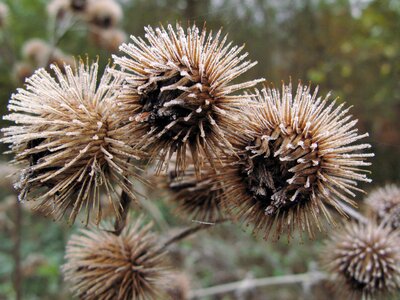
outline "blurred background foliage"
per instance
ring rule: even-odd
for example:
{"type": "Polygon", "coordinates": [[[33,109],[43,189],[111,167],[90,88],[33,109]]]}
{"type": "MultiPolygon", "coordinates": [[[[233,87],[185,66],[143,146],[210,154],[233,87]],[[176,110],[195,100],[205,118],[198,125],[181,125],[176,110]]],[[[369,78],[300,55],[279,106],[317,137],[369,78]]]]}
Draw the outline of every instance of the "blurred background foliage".
{"type": "MultiPolygon", "coordinates": [[[[124,14],[121,26],[127,34],[142,36],[144,25],[156,26],[170,22],[194,22],[200,26],[205,23],[208,29],[216,32],[221,27],[237,45],[245,43],[251,59],[258,61],[258,65],[246,74],[247,78],[265,77],[270,85],[280,86],[282,81],[295,83],[299,80],[319,87],[321,96],[331,91],[334,98],[354,106],[351,111],[359,121],[358,127],[361,132],[370,132],[369,140],[376,155],[371,168],[373,183],[367,190],[387,182],[400,182],[400,1],[396,0],[120,0],[124,14]]],[[[246,232],[234,226],[225,225],[184,242],[171,252],[176,264],[189,272],[193,289],[241,279],[247,277],[262,277],[304,272],[313,268],[321,245],[321,237],[314,242],[293,240],[289,245],[285,239],[277,243],[258,241],[246,232]]],[[[69,299],[71,295],[63,284],[59,268],[63,262],[64,246],[69,235],[76,229],[30,213],[28,209],[22,209],[21,260],[23,278],[22,295],[24,299],[69,299]]],[[[46,12],[47,0],[8,0],[9,14],[6,28],[0,31],[0,114],[5,114],[8,100],[17,87],[22,86],[15,78],[15,65],[21,58],[21,48],[28,39],[37,38],[49,40],[52,28],[46,12]]],[[[0,299],[10,299],[15,297],[11,276],[14,266],[16,234],[19,230],[14,221],[16,217],[15,200],[9,186],[2,186],[0,192],[0,299]]],[[[65,52],[77,56],[98,57],[103,67],[111,58],[111,51],[100,48],[88,38],[88,28],[78,24],[70,29],[57,46],[65,52]]],[[[326,290],[317,286],[311,291],[307,286],[292,286],[261,289],[257,293],[241,295],[235,294],[222,296],[214,299],[323,299],[326,290]]],[[[161,211],[158,229],[163,230],[184,224],[175,217],[165,204],[156,202],[164,197],[153,195],[156,210],[161,211]]],[[[10,158],[4,155],[1,160],[5,161],[10,158]]],[[[0,150],[6,150],[2,144],[0,150]]]]}

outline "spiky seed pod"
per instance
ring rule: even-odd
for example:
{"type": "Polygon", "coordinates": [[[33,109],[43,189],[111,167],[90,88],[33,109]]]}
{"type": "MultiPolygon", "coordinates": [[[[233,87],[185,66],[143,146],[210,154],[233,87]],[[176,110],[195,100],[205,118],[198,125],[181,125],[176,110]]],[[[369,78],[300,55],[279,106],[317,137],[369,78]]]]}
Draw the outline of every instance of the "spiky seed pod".
{"type": "Polygon", "coordinates": [[[113,0],[98,0],[94,1],[90,1],[88,5],[87,10],[86,17],[89,23],[97,27],[105,29],[114,27],[122,20],[123,14],[121,7],[119,3],[113,0]]]}
{"type": "Polygon", "coordinates": [[[197,176],[193,167],[189,167],[183,175],[178,175],[175,171],[171,171],[165,176],[166,188],[169,194],[170,201],[177,206],[177,213],[195,220],[207,222],[213,222],[223,217],[223,210],[221,198],[223,191],[221,184],[215,180],[216,176],[215,171],[211,168],[203,168],[200,173],[201,174],[197,176]]]}
{"type": "Polygon", "coordinates": [[[156,243],[158,237],[150,231],[152,224],[142,225],[142,219],[140,218],[131,225],[125,228],[119,236],[106,231],[94,230],[81,230],[80,234],[73,235],[66,246],[66,262],[62,268],[66,281],[70,283],[72,291],[81,299],[99,299],[115,299],[126,300],[135,299],[139,300],[158,299],[165,289],[165,283],[168,276],[168,266],[165,254],[156,243]]]}
{"type": "Polygon", "coordinates": [[[168,283],[166,291],[167,299],[170,300],[188,300],[189,298],[190,286],[190,281],[188,277],[185,273],[180,272],[176,272],[172,274],[169,277],[168,283]]]}
{"type": "Polygon", "coordinates": [[[69,218],[72,223],[81,209],[86,208],[88,222],[91,211],[96,212],[96,222],[100,222],[101,216],[100,191],[105,191],[118,217],[119,197],[119,187],[133,199],[135,199],[128,176],[136,177],[132,160],[139,159],[138,152],[126,144],[127,129],[119,126],[112,116],[114,99],[117,95],[121,80],[114,77],[106,70],[97,87],[98,63],[89,64],[79,61],[75,69],[65,66],[66,73],[64,76],[57,66],[52,66],[55,78],[43,69],[39,69],[35,74],[26,81],[26,89],[20,89],[12,96],[8,108],[11,113],[3,118],[17,124],[3,129],[4,137],[0,142],[11,143],[11,152],[15,154],[15,162],[21,166],[20,179],[16,185],[20,192],[20,199],[33,199],[40,202],[39,206],[46,210],[50,207],[55,218],[60,218],[67,210],[71,209],[69,218]]]}
{"type": "Polygon", "coordinates": [[[400,188],[393,184],[387,184],[386,186],[373,190],[365,200],[365,202],[367,205],[370,215],[377,217],[379,221],[387,221],[391,224],[392,228],[400,228],[400,188]]]}
{"type": "Polygon", "coordinates": [[[212,162],[217,149],[228,152],[232,145],[225,136],[236,133],[237,116],[245,102],[245,97],[233,93],[253,86],[264,79],[255,80],[236,84],[230,82],[254,66],[256,62],[244,61],[248,53],[239,55],[243,48],[237,46],[231,47],[232,43],[226,44],[227,37],[221,38],[221,30],[214,36],[211,31],[208,35],[205,27],[201,30],[194,25],[185,31],[178,23],[175,30],[171,24],[166,29],[163,27],[154,29],[149,26],[145,28],[147,42],[140,38],[132,37],[133,43],[123,44],[120,48],[128,57],[113,56],[115,63],[123,69],[122,74],[126,77],[127,83],[118,102],[122,116],[128,121],[137,121],[141,125],[137,128],[139,135],[143,136],[142,145],[154,157],[159,157],[159,169],[169,165],[168,161],[174,152],[178,153],[176,171],[183,171],[186,166],[186,149],[190,149],[196,170],[200,168],[202,157],[206,157],[212,162]]]}
{"type": "Polygon", "coordinates": [[[351,295],[351,298],[358,299],[364,298],[382,299],[386,295],[393,292],[400,292],[400,253],[398,250],[400,243],[400,236],[399,231],[393,231],[387,226],[379,226],[372,222],[366,225],[362,224],[350,223],[346,224],[342,230],[334,232],[322,253],[322,261],[328,271],[332,274],[338,292],[347,298],[351,295]]]}
{"type": "Polygon", "coordinates": [[[7,20],[9,12],[8,6],[6,4],[2,3],[0,3],[0,30],[7,24],[7,20]]]}
{"type": "Polygon", "coordinates": [[[348,114],[349,108],[343,110],[344,104],[335,107],[335,101],[329,102],[329,94],[325,99],[317,98],[317,89],[310,95],[310,87],[299,84],[296,94],[292,95],[292,84],[282,86],[282,96],[277,89],[263,89],[261,93],[252,98],[260,103],[258,107],[249,107],[247,113],[250,120],[243,136],[243,142],[237,145],[240,159],[231,158],[219,174],[225,190],[226,207],[233,207],[233,216],[237,216],[254,225],[254,232],[261,232],[267,239],[272,231],[275,239],[279,238],[282,232],[286,232],[289,240],[296,228],[307,231],[310,237],[314,236],[314,224],[321,230],[320,215],[325,216],[329,222],[335,223],[326,206],[331,206],[343,214],[341,203],[355,204],[348,196],[355,196],[354,191],[360,191],[357,187],[357,181],[369,182],[362,167],[370,164],[364,160],[374,154],[360,154],[360,150],[370,148],[369,144],[356,144],[357,141],[367,136],[367,134],[359,135],[354,127],[357,121],[352,119],[348,114]]]}

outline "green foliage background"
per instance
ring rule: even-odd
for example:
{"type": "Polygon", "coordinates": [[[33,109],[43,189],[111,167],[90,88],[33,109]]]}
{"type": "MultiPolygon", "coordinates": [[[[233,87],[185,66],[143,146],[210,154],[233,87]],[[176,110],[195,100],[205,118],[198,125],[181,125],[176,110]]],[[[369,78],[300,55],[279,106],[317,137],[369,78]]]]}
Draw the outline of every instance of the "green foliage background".
{"type": "MultiPolygon", "coordinates": [[[[140,36],[144,33],[143,26],[189,21],[201,25],[206,22],[207,28],[215,32],[221,27],[236,44],[245,43],[251,59],[258,61],[258,65],[244,76],[248,78],[265,77],[271,85],[280,86],[282,81],[303,82],[319,86],[321,96],[330,91],[337,99],[355,107],[351,111],[359,121],[358,127],[361,133],[370,132],[369,140],[376,155],[371,168],[373,184],[365,187],[367,191],[386,182],[400,183],[400,1],[396,0],[336,0],[251,0],[123,0],[124,18],[122,27],[129,34],[140,36]]],[[[234,226],[226,226],[201,234],[196,239],[183,242],[180,247],[171,251],[177,264],[187,269],[192,279],[193,289],[241,279],[247,276],[258,277],[304,272],[313,266],[321,245],[321,237],[314,241],[292,241],[289,245],[284,241],[277,243],[258,241],[249,234],[234,226]]],[[[62,281],[59,266],[63,263],[64,247],[69,235],[77,229],[23,211],[22,262],[27,262],[34,254],[43,257],[45,261],[23,278],[23,299],[67,299],[71,297],[62,281]]],[[[13,64],[20,59],[20,50],[25,40],[36,37],[47,38],[49,34],[46,8],[47,0],[8,0],[10,15],[8,28],[0,33],[0,113],[5,115],[8,99],[17,87],[11,76],[13,64]]],[[[3,214],[9,225],[1,225],[0,244],[0,299],[10,299],[14,297],[11,275],[13,268],[12,252],[14,239],[12,221],[15,213],[11,209],[3,214]]],[[[108,64],[111,54],[94,46],[87,38],[86,28],[78,27],[67,34],[60,44],[60,49],[77,56],[99,57],[102,65],[108,64]]],[[[244,299],[267,299],[262,296],[268,294],[270,299],[323,299],[328,291],[317,287],[310,291],[300,285],[291,287],[262,289],[259,293],[246,295],[244,299]]],[[[183,225],[157,197],[154,202],[163,215],[163,222],[170,227],[183,225]]],[[[5,199],[9,191],[0,189],[0,195],[5,199]]],[[[236,299],[234,295],[226,295],[224,299],[236,299]]],[[[159,225],[158,230],[165,230],[165,226],[159,225]]]]}

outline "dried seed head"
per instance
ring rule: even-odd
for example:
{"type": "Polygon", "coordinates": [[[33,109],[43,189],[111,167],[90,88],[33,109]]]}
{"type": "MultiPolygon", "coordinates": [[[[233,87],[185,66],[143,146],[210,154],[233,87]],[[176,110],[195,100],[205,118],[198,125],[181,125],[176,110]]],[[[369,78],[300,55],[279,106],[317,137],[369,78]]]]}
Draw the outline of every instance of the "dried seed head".
{"type": "Polygon", "coordinates": [[[22,48],[22,54],[23,58],[36,67],[47,67],[51,64],[55,64],[62,68],[64,64],[73,64],[74,62],[71,56],[64,54],[61,50],[57,48],[53,49],[46,41],[39,39],[34,38],[29,40],[25,42],[22,48]]]}
{"type": "Polygon", "coordinates": [[[50,1],[47,5],[47,12],[49,15],[57,20],[59,20],[63,19],[68,12],[69,10],[69,0],[52,0],[54,1],[50,1]]]}
{"type": "Polygon", "coordinates": [[[368,134],[358,135],[354,126],[357,120],[352,120],[347,109],[343,109],[343,103],[334,109],[335,102],[328,103],[328,95],[325,99],[317,98],[317,90],[310,95],[310,88],[299,84],[296,95],[292,96],[292,85],[283,86],[282,95],[275,89],[264,89],[261,94],[253,98],[259,102],[248,109],[249,123],[248,129],[244,131],[248,138],[238,145],[240,161],[232,161],[221,172],[221,178],[226,193],[227,207],[234,207],[234,214],[253,224],[255,232],[263,232],[265,239],[274,231],[274,238],[279,238],[280,234],[285,231],[290,239],[293,230],[297,228],[307,232],[312,238],[314,223],[321,231],[320,215],[325,216],[329,222],[334,222],[325,205],[330,205],[343,214],[341,207],[342,202],[355,203],[347,196],[355,196],[354,191],[360,191],[357,187],[357,181],[369,182],[362,167],[370,164],[363,160],[373,155],[358,152],[371,146],[367,144],[354,144],[368,134]]]}
{"type": "Polygon", "coordinates": [[[73,235],[66,246],[66,262],[62,269],[66,280],[70,283],[72,291],[81,299],[119,299],[123,300],[134,299],[140,300],[159,299],[159,295],[164,292],[166,279],[168,278],[166,257],[164,252],[160,252],[156,242],[158,237],[150,231],[152,224],[143,225],[140,217],[134,224],[125,228],[119,236],[106,231],[94,230],[81,230],[80,234],[73,235]]]}
{"type": "Polygon", "coordinates": [[[24,62],[17,62],[14,66],[13,68],[12,75],[13,80],[18,84],[20,84],[24,83],[25,79],[29,77],[34,73],[34,69],[31,64],[24,62]]]}
{"type": "Polygon", "coordinates": [[[69,0],[70,3],[69,4],[72,11],[77,12],[82,12],[86,10],[88,4],[88,0],[69,0]]]}
{"type": "Polygon", "coordinates": [[[110,52],[114,53],[118,51],[120,45],[127,40],[127,35],[124,31],[117,29],[112,28],[110,29],[95,29],[90,32],[90,38],[93,43],[99,47],[103,48],[110,52]]]}
{"type": "Polygon", "coordinates": [[[201,157],[206,157],[212,162],[217,149],[224,151],[232,147],[225,136],[236,132],[237,115],[245,101],[245,97],[231,95],[240,90],[253,86],[262,79],[236,84],[230,82],[254,66],[256,62],[244,61],[248,53],[238,55],[244,47],[232,46],[230,42],[226,45],[227,37],[220,39],[221,31],[214,35],[194,26],[184,30],[178,23],[175,30],[170,24],[166,29],[162,27],[154,29],[149,26],[145,28],[147,42],[140,38],[132,37],[133,43],[123,44],[120,48],[128,57],[113,56],[115,63],[123,69],[122,74],[126,77],[127,83],[118,100],[122,115],[128,121],[137,121],[140,125],[137,129],[142,138],[142,146],[154,156],[159,158],[159,169],[169,165],[168,161],[174,152],[178,153],[176,171],[185,170],[186,149],[190,149],[196,171],[201,167],[201,157]]]}
{"type": "Polygon", "coordinates": [[[365,199],[370,215],[378,218],[379,221],[387,221],[391,224],[392,228],[400,228],[400,188],[393,184],[389,184],[383,187],[378,188],[371,192],[367,198],[365,199]]]}
{"type": "Polygon", "coordinates": [[[326,268],[333,276],[338,292],[347,298],[351,295],[355,299],[367,298],[380,299],[386,294],[394,292],[400,292],[400,253],[398,250],[400,243],[400,238],[399,231],[392,231],[389,227],[378,226],[373,223],[367,225],[352,223],[348,223],[341,231],[335,232],[326,245],[322,259],[326,268]]]}
{"type": "Polygon", "coordinates": [[[172,274],[169,278],[166,293],[168,296],[167,300],[168,299],[175,300],[188,300],[189,298],[190,286],[190,281],[188,277],[185,273],[179,272],[177,272],[172,274]]]}
{"type": "Polygon", "coordinates": [[[210,168],[203,168],[198,176],[196,174],[193,168],[188,168],[183,175],[178,175],[175,171],[171,171],[165,176],[166,184],[166,188],[170,195],[170,199],[177,207],[177,211],[178,215],[185,215],[194,220],[209,222],[213,222],[223,217],[223,209],[221,206],[221,197],[223,193],[221,184],[215,180],[216,176],[214,170],[210,168]]]}
{"type": "Polygon", "coordinates": [[[87,15],[86,17],[89,23],[97,27],[105,29],[114,27],[122,20],[123,14],[121,7],[119,3],[113,0],[98,0],[94,1],[90,1],[87,8],[87,15]]]}
{"type": "Polygon", "coordinates": [[[100,191],[104,189],[117,214],[119,202],[116,186],[122,189],[133,199],[135,198],[130,189],[127,176],[137,176],[132,170],[132,159],[138,159],[138,153],[125,143],[127,128],[121,127],[110,116],[113,110],[111,106],[121,83],[119,78],[113,78],[108,71],[103,75],[97,89],[98,64],[85,65],[81,60],[74,71],[69,65],[65,67],[66,75],[63,75],[57,66],[51,66],[55,73],[55,79],[42,68],[26,81],[26,89],[20,89],[12,96],[8,108],[12,113],[3,118],[17,124],[3,129],[4,137],[0,142],[11,143],[11,152],[15,153],[15,162],[21,166],[20,179],[16,186],[20,192],[20,199],[34,199],[40,202],[40,206],[46,211],[49,207],[57,219],[70,209],[70,221],[74,221],[78,212],[85,207],[88,222],[90,211],[96,211],[97,223],[101,217],[100,191]]]}
{"type": "Polygon", "coordinates": [[[8,6],[6,4],[2,3],[0,3],[0,30],[7,24],[7,20],[9,12],[8,6]]]}

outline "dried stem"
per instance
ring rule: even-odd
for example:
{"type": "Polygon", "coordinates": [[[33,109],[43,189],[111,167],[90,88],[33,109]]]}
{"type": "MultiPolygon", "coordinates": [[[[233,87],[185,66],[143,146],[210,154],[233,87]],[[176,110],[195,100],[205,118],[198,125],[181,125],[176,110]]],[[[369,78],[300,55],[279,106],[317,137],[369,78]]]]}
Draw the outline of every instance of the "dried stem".
{"type": "Polygon", "coordinates": [[[274,285],[282,285],[289,284],[302,283],[309,282],[314,283],[328,278],[328,276],[324,273],[316,271],[306,272],[308,273],[286,275],[255,279],[246,279],[239,281],[234,282],[196,290],[192,291],[189,298],[192,299],[199,298],[241,290],[245,290],[258,287],[262,287],[274,285]]]}
{"type": "Polygon", "coordinates": [[[130,201],[131,201],[128,195],[125,191],[122,191],[121,193],[119,209],[114,225],[114,232],[112,232],[116,235],[120,235],[126,224],[127,217],[130,206],[130,201]]]}
{"type": "Polygon", "coordinates": [[[16,300],[22,299],[22,283],[21,260],[21,239],[22,217],[22,210],[20,201],[16,201],[15,208],[15,217],[14,240],[14,247],[13,251],[14,267],[14,285],[16,300]]]}
{"type": "Polygon", "coordinates": [[[184,229],[177,234],[172,236],[163,243],[159,251],[161,252],[167,248],[171,245],[180,241],[187,237],[196,233],[201,230],[211,228],[209,227],[214,227],[215,225],[230,221],[230,219],[221,219],[212,223],[206,222],[208,223],[201,223],[184,229]]]}

